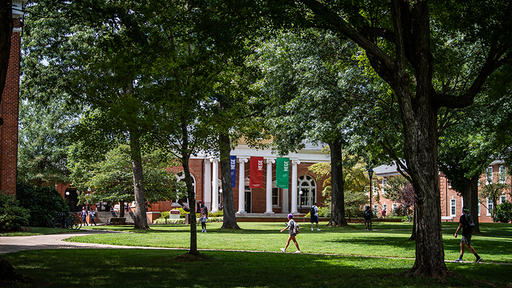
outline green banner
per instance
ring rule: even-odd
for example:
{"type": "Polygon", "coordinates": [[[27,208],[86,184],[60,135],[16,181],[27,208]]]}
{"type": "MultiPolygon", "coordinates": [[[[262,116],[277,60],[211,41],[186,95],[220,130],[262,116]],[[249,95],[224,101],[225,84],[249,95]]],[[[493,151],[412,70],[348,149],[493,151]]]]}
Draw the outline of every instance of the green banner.
{"type": "Polygon", "coordinates": [[[289,189],[289,158],[277,158],[276,161],[276,183],[277,187],[288,189],[289,189]]]}

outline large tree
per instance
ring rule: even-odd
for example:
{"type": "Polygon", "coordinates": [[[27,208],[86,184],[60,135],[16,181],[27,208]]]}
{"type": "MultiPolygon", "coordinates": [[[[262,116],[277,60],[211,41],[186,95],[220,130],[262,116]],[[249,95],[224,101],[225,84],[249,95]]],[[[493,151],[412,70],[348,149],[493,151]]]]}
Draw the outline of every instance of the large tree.
{"type": "MultiPolygon", "coordinates": [[[[103,117],[92,118],[103,122],[104,141],[109,141],[110,137],[123,137],[129,141],[132,163],[134,194],[136,201],[135,228],[148,229],[146,214],[146,201],[144,197],[143,173],[141,158],[141,148],[144,135],[150,129],[154,106],[149,105],[151,96],[142,85],[146,70],[144,70],[153,60],[147,55],[151,42],[147,18],[154,14],[147,4],[134,1],[125,1],[121,3],[106,1],[89,3],[49,0],[39,1],[28,8],[27,25],[27,44],[24,48],[25,55],[29,60],[25,62],[27,66],[26,74],[34,83],[35,88],[55,93],[34,93],[33,97],[43,105],[53,101],[53,97],[62,97],[65,102],[86,104],[86,108],[82,115],[97,113],[103,117]]],[[[96,143],[90,143],[90,147],[94,147],[96,143]]]]}
{"type": "Polygon", "coordinates": [[[262,42],[257,49],[257,57],[255,61],[262,72],[262,80],[257,84],[263,96],[261,101],[266,104],[264,112],[267,118],[267,126],[273,137],[273,143],[282,154],[302,148],[305,141],[328,143],[331,156],[332,193],[330,226],[348,225],[345,217],[342,151],[350,136],[349,119],[357,97],[351,93],[353,84],[350,80],[357,69],[357,63],[351,61],[351,56],[355,51],[355,47],[329,33],[323,33],[317,30],[309,30],[295,33],[282,33],[267,41],[262,42]]]}
{"type": "MultiPolygon", "coordinates": [[[[437,147],[438,140],[437,119],[439,107],[464,107],[472,104],[474,97],[479,93],[489,77],[506,65],[510,64],[511,40],[510,34],[512,2],[506,1],[467,1],[463,3],[456,1],[411,1],[403,0],[358,2],[350,1],[336,1],[324,2],[313,0],[289,1],[285,11],[292,11],[294,16],[309,24],[334,32],[341,37],[346,37],[364,49],[372,67],[391,87],[398,103],[403,127],[405,159],[416,195],[415,207],[418,217],[416,248],[416,260],[411,272],[415,275],[443,277],[447,274],[441,234],[440,205],[440,194],[438,182],[437,147]],[[444,72],[439,64],[446,63],[456,58],[445,35],[465,35],[459,42],[470,48],[461,64],[470,66],[462,84],[458,78],[444,72]],[[466,88],[459,90],[448,89],[456,82],[466,88]]],[[[501,75],[503,80],[510,79],[509,75],[501,75]]],[[[282,12],[278,17],[284,17],[282,12]]]]}

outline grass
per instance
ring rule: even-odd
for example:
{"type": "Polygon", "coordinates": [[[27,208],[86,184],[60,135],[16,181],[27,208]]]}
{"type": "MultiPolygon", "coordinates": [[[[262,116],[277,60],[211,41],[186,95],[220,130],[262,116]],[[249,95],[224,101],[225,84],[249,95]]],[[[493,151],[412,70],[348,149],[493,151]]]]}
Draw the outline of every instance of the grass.
{"type": "Polygon", "coordinates": [[[131,250],[113,249],[69,250],[54,250],[26,251],[3,256],[14,265],[19,273],[29,276],[24,282],[18,282],[14,287],[189,287],[469,287],[510,287],[509,266],[499,265],[447,264],[452,274],[443,281],[410,277],[405,274],[413,264],[413,260],[331,256],[321,255],[208,251],[202,253],[203,257],[195,261],[183,256],[183,251],[163,250],[131,250]]]}
{"type": "MultiPolygon", "coordinates": [[[[301,228],[302,233],[297,236],[302,252],[309,253],[360,256],[385,256],[405,258],[415,258],[415,243],[408,240],[412,225],[404,223],[379,223],[374,226],[374,231],[368,233],[362,224],[353,224],[348,227],[338,228],[333,228],[322,225],[320,232],[310,232],[308,223],[302,223],[301,228]]],[[[238,231],[220,230],[221,223],[208,223],[208,233],[198,233],[198,247],[203,248],[221,250],[241,250],[274,252],[284,245],[287,238],[287,232],[278,233],[285,223],[239,223],[242,229],[238,231]]],[[[189,226],[177,225],[153,225],[149,231],[136,231],[131,227],[127,226],[107,227],[110,229],[135,233],[102,234],[72,237],[69,241],[119,245],[183,248],[189,247],[189,226]]],[[[472,245],[486,262],[512,262],[512,225],[484,223],[481,227],[482,234],[472,236],[472,245]]],[[[453,234],[457,227],[457,223],[443,223],[443,241],[445,249],[445,259],[450,260],[458,259],[459,251],[460,236],[456,239],[453,234]]],[[[473,255],[469,251],[464,260],[473,261],[473,255]]],[[[294,252],[296,247],[290,246],[289,251],[294,252]]],[[[107,228],[98,226],[92,229],[107,228]]]]}
{"type": "MultiPolygon", "coordinates": [[[[308,223],[301,223],[301,233],[297,237],[303,252],[312,254],[277,253],[287,240],[287,232],[278,233],[284,227],[284,223],[239,223],[242,229],[238,231],[220,230],[221,223],[208,223],[208,233],[198,233],[198,247],[217,251],[201,251],[202,258],[193,259],[183,256],[189,245],[189,227],[182,225],[155,225],[148,231],[138,231],[129,226],[94,226],[87,229],[109,229],[132,233],[98,234],[72,237],[69,241],[142,246],[185,248],[183,250],[101,249],[46,250],[18,252],[2,256],[13,264],[17,272],[27,277],[24,282],[9,283],[0,281],[0,287],[101,287],[123,286],[136,287],[512,287],[510,275],[511,265],[446,263],[451,273],[446,279],[440,280],[425,279],[406,276],[414,262],[414,242],[408,240],[412,225],[404,223],[377,223],[373,232],[367,232],[361,224],[353,224],[348,227],[334,228],[321,225],[322,232],[310,231],[308,223]],[[274,253],[234,252],[221,250],[245,250],[274,253]]],[[[481,224],[482,234],[473,236],[473,245],[486,262],[502,262],[512,264],[512,225],[502,224],[481,224]]],[[[457,223],[443,223],[443,234],[446,260],[457,259],[460,239],[453,238],[457,223]]],[[[468,253],[464,260],[473,261],[473,256],[468,253]]],[[[295,248],[292,243],[288,252],[294,252],[295,248]]]]}

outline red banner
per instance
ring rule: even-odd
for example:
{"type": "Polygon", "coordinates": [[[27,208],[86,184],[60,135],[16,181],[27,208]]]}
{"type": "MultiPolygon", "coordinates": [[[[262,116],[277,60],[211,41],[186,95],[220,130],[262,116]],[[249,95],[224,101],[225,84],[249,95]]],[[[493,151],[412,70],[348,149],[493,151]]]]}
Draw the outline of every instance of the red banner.
{"type": "Polygon", "coordinates": [[[263,157],[250,157],[250,183],[249,187],[252,188],[259,188],[263,187],[263,170],[264,162],[263,157]]]}

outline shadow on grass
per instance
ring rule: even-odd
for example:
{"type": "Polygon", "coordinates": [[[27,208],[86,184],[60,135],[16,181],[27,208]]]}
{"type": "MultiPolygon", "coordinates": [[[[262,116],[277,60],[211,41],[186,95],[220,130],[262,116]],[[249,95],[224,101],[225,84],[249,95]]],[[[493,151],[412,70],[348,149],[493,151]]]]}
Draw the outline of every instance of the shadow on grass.
{"type": "Polygon", "coordinates": [[[186,287],[348,287],[454,287],[473,286],[475,280],[505,288],[508,280],[503,267],[488,265],[450,265],[455,275],[443,281],[408,277],[403,277],[414,262],[410,260],[382,259],[371,259],[367,258],[265,253],[215,252],[203,252],[208,257],[201,261],[184,261],[179,258],[183,251],[153,250],[92,250],[58,250],[28,251],[6,255],[5,258],[13,264],[17,271],[31,279],[31,283],[20,283],[20,287],[31,287],[33,283],[40,287],[186,287]]]}

